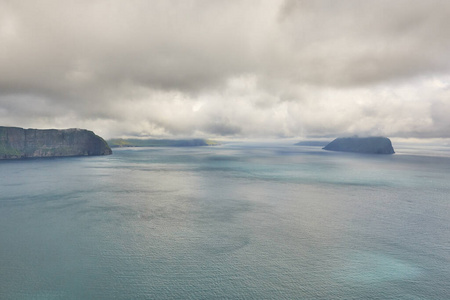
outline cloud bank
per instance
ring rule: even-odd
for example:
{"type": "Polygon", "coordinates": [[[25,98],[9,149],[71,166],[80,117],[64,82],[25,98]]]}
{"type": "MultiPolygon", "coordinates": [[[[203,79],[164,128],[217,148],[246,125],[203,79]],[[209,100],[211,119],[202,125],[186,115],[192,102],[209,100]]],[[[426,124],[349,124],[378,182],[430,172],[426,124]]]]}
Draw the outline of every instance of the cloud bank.
{"type": "Polygon", "coordinates": [[[393,137],[450,138],[450,99],[449,86],[450,72],[450,2],[443,0],[400,0],[396,1],[378,0],[361,1],[305,0],[280,1],[276,0],[230,1],[197,0],[185,1],[102,0],[94,1],[14,1],[0,0],[0,117],[2,125],[45,128],[83,127],[107,137],[124,136],[299,137],[381,134],[393,137]]]}

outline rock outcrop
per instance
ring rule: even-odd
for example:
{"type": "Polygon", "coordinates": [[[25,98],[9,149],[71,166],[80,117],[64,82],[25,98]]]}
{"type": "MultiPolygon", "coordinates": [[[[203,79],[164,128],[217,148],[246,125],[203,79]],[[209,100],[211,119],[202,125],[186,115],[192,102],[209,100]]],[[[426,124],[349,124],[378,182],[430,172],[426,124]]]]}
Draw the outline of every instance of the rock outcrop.
{"type": "Polygon", "coordinates": [[[364,137],[362,138],[358,137],[349,137],[345,138],[338,138],[334,140],[322,149],[334,151],[352,152],[359,153],[382,154],[393,154],[395,153],[391,142],[389,138],[383,137],[364,137]]]}
{"type": "Polygon", "coordinates": [[[100,137],[96,135],[91,131],[80,129],[68,129],[64,130],[48,129],[43,130],[35,129],[26,129],[14,127],[0,127],[0,159],[14,159],[27,158],[50,157],[82,156],[99,155],[108,155],[113,153],[107,143],[100,137]]]}

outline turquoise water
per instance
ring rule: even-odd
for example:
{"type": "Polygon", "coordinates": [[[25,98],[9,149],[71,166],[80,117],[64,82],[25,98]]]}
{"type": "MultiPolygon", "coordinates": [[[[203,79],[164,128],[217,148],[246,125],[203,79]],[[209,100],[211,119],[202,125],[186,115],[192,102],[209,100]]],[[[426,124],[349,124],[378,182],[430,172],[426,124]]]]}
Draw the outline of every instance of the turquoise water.
{"type": "Polygon", "coordinates": [[[428,155],[426,150],[397,149],[397,154],[390,156],[359,155],[324,151],[317,147],[306,147],[235,143],[216,147],[118,149],[112,156],[0,162],[0,299],[450,299],[450,156],[443,150],[440,156],[428,155]]]}

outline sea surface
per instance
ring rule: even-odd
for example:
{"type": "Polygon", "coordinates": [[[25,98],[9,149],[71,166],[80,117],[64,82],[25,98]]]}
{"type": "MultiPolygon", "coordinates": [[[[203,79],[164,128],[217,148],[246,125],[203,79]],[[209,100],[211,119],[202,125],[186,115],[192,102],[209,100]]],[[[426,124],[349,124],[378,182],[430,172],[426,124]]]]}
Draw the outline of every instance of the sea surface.
{"type": "Polygon", "coordinates": [[[0,299],[450,299],[450,148],[396,147],[396,155],[365,155],[323,151],[318,147],[293,146],[288,144],[234,142],[214,147],[180,148],[137,148],[115,149],[112,156],[0,161],[0,299]]]}

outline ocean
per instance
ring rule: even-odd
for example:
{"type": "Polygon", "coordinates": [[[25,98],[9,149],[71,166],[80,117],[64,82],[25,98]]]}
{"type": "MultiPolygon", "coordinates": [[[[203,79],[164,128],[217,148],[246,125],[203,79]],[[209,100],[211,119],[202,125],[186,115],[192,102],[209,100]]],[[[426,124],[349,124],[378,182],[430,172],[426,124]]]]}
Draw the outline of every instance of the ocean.
{"type": "Polygon", "coordinates": [[[397,153],[393,155],[366,155],[323,151],[320,147],[294,146],[287,143],[233,143],[212,147],[178,148],[133,148],[115,149],[112,156],[0,161],[0,299],[450,299],[450,147],[437,149],[425,146],[395,146],[397,153]]]}

